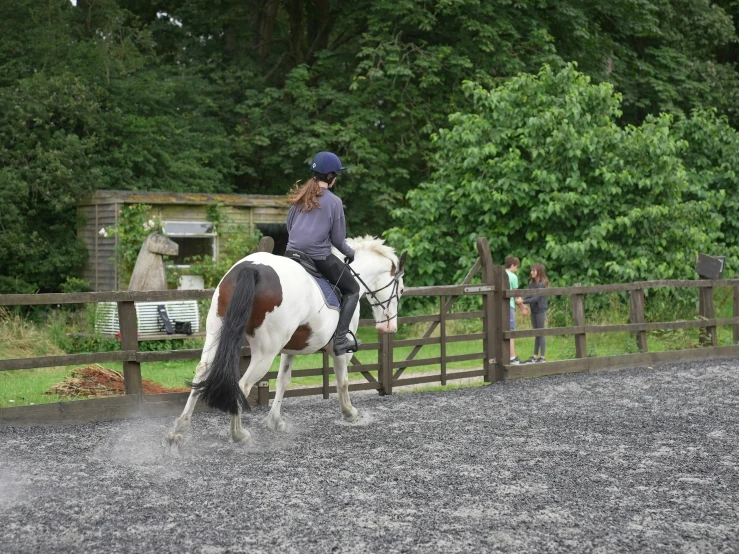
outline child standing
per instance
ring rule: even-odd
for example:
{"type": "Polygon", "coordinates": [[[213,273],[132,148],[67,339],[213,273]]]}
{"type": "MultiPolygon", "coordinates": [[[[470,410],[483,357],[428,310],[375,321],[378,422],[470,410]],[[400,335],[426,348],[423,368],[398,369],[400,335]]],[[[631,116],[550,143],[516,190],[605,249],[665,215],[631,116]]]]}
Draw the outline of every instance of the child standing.
{"type": "MultiPolygon", "coordinates": [[[[535,329],[544,329],[546,321],[546,314],[548,307],[548,296],[528,296],[523,301],[530,306],[532,327],[535,329]]],[[[530,274],[529,289],[540,289],[549,287],[549,281],[546,274],[546,269],[543,264],[538,263],[531,266],[530,274]]],[[[545,362],[546,346],[546,337],[538,335],[535,339],[534,352],[533,356],[526,361],[526,363],[541,362],[545,362]]]]}
{"type": "MultiPolygon", "coordinates": [[[[505,258],[505,270],[508,276],[511,290],[518,288],[518,278],[516,274],[520,266],[520,260],[514,256],[509,256],[505,258]]],[[[518,305],[523,315],[525,315],[529,312],[529,308],[525,306],[521,297],[512,297],[510,300],[510,331],[515,331],[515,306],[518,305]]],[[[510,364],[520,364],[521,362],[515,353],[515,347],[514,340],[510,339],[510,364]]]]}

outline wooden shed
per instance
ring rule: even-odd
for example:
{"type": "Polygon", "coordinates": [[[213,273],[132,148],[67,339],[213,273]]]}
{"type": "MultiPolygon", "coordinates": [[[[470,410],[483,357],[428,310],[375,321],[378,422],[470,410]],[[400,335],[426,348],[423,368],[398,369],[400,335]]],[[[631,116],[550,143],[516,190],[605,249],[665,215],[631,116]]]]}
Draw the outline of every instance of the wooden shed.
{"type": "MultiPolygon", "coordinates": [[[[208,207],[221,204],[224,214],[230,225],[246,225],[252,229],[256,229],[275,240],[275,253],[283,254],[287,240],[287,233],[285,225],[289,204],[286,196],[230,194],[180,193],[100,190],[78,204],[79,223],[77,236],[87,245],[89,260],[82,277],[90,283],[93,291],[105,291],[126,289],[127,283],[121,283],[115,262],[116,235],[106,237],[99,234],[102,228],[110,229],[116,225],[122,209],[133,204],[151,204],[154,215],[160,219],[168,236],[180,244],[180,257],[206,253],[217,257],[222,244],[207,218],[208,207]]],[[[228,232],[229,225],[224,225],[222,233],[228,232]]]]}

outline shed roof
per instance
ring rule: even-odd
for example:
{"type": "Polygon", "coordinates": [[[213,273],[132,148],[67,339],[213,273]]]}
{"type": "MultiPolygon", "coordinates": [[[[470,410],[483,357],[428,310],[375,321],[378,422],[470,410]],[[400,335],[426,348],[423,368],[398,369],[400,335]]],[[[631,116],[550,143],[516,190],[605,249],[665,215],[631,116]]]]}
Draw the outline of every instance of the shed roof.
{"type": "Polygon", "coordinates": [[[78,202],[80,206],[110,204],[169,204],[192,205],[214,205],[221,204],[227,206],[252,207],[289,207],[289,201],[286,195],[217,194],[205,193],[185,193],[141,191],[107,190],[98,190],[91,196],[78,202]]]}

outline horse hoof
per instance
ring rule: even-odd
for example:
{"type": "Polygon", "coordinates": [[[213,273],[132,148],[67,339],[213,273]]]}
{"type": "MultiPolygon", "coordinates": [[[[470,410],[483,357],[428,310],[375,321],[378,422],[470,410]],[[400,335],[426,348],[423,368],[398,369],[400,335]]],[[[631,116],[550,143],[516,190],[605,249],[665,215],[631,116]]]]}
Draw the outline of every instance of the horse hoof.
{"type": "Polygon", "coordinates": [[[241,432],[232,434],[231,439],[233,443],[242,443],[249,444],[251,441],[251,436],[249,432],[245,431],[241,432]]]}
{"type": "Polygon", "coordinates": [[[183,435],[179,433],[169,433],[167,436],[167,443],[170,449],[176,446],[180,454],[183,450],[185,441],[183,435]]]}
{"type": "Polygon", "coordinates": [[[348,414],[344,414],[344,420],[350,423],[354,423],[361,419],[361,417],[357,409],[352,407],[352,411],[348,414]]]}
{"type": "Polygon", "coordinates": [[[285,433],[287,430],[287,424],[281,418],[276,420],[269,417],[267,421],[267,426],[271,431],[279,433],[285,433]]]}

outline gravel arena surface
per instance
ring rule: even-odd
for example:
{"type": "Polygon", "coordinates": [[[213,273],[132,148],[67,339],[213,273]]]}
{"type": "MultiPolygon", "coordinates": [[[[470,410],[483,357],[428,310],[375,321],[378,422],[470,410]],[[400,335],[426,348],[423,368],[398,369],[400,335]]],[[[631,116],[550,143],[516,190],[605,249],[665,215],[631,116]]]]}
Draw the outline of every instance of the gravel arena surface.
{"type": "Polygon", "coordinates": [[[364,417],[359,425],[343,423],[336,398],[289,398],[282,405],[289,432],[277,435],[264,427],[267,408],[256,408],[244,420],[254,439],[250,446],[228,441],[229,416],[212,413],[195,414],[183,456],[166,453],[162,441],[174,418],[97,423],[64,427],[0,428],[0,552],[195,552],[199,553],[410,552],[739,552],[739,491],[737,433],[739,418],[739,360],[711,361],[532,379],[442,392],[400,392],[384,398],[374,393],[354,393],[351,398],[364,417]]]}

